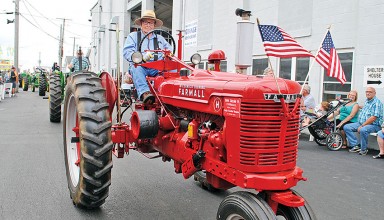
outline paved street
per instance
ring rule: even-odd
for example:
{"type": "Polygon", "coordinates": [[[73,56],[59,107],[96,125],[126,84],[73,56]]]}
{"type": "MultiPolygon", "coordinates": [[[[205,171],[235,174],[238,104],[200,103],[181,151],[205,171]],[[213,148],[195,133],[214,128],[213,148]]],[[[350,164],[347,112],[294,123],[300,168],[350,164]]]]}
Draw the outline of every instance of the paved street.
{"type": "MultiPolygon", "coordinates": [[[[49,122],[48,100],[38,96],[38,93],[20,91],[16,97],[3,99],[0,103],[0,219],[146,219],[215,219],[218,206],[225,196],[240,189],[237,188],[223,192],[211,193],[199,188],[192,178],[185,181],[182,176],[174,174],[172,163],[164,163],[159,159],[150,160],[135,152],[122,159],[113,158],[112,181],[109,197],[101,208],[96,210],[81,210],[74,207],[69,197],[65,173],[62,139],[62,123],[56,124],[49,122]]],[[[320,220],[383,219],[382,208],[384,201],[384,160],[372,160],[373,151],[366,156],[361,156],[343,151],[331,152],[304,137],[300,143],[298,165],[304,169],[304,176],[308,178],[308,182],[301,182],[294,188],[306,198],[320,220]]]]}

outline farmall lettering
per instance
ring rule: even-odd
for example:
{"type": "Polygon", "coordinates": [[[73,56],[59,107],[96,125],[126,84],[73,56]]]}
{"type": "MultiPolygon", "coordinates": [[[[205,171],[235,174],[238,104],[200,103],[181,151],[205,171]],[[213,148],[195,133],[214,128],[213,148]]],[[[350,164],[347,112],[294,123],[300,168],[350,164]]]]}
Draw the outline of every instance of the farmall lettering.
{"type": "MultiPolygon", "coordinates": [[[[283,97],[286,102],[289,103],[295,102],[297,98],[297,94],[283,94],[283,97]]],[[[266,94],[265,92],[264,97],[264,99],[267,100],[272,100],[276,102],[280,102],[280,99],[278,98],[278,94],[266,94]]]]}
{"type": "Polygon", "coordinates": [[[178,95],[181,96],[187,97],[200,98],[205,98],[204,91],[205,93],[205,87],[203,86],[185,85],[180,85],[179,89],[178,90],[178,95]]]}

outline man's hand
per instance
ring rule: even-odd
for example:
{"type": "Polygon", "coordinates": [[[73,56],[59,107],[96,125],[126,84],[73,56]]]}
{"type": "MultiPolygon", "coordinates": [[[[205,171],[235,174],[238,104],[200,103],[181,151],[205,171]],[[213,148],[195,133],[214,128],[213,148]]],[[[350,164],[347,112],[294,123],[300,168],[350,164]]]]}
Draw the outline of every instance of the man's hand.
{"type": "Polygon", "coordinates": [[[147,61],[154,57],[153,54],[153,52],[146,52],[143,56],[143,60],[146,61],[147,61]]]}

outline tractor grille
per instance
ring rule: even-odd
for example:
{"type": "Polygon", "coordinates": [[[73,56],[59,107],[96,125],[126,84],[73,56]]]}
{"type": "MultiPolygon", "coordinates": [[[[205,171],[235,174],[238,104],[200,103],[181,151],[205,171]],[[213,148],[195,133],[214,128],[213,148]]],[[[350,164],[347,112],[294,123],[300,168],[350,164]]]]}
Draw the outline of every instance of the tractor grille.
{"type": "MultiPolygon", "coordinates": [[[[297,151],[299,128],[299,108],[293,118],[289,119],[283,116],[283,109],[281,103],[272,102],[270,103],[256,103],[242,102],[241,104],[240,137],[240,164],[244,166],[249,166],[252,171],[268,172],[293,168],[296,164],[297,151]]],[[[294,102],[287,105],[290,113],[294,106],[294,102]]]]}

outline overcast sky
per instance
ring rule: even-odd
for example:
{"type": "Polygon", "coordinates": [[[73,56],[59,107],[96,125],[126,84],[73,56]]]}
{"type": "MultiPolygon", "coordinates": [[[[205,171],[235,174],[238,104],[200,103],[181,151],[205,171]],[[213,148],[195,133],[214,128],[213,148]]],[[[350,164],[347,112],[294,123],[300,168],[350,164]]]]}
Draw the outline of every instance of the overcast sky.
{"type": "MultiPolygon", "coordinates": [[[[66,21],[64,37],[64,56],[72,56],[75,36],[75,46],[80,45],[86,51],[92,41],[91,34],[91,22],[87,21],[91,18],[90,10],[97,2],[97,0],[20,0],[19,6],[20,10],[19,39],[19,64],[21,70],[31,68],[38,65],[39,53],[42,66],[52,66],[53,62],[58,62],[59,41],[60,31],[60,26],[63,22],[62,18],[68,19],[66,21]]],[[[14,24],[7,24],[7,19],[14,20],[14,14],[8,15],[3,13],[8,12],[14,12],[15,6],[12,0],[1,0],[0,13],[0,46],[5,47],[14,47],[14,24]]]]}

